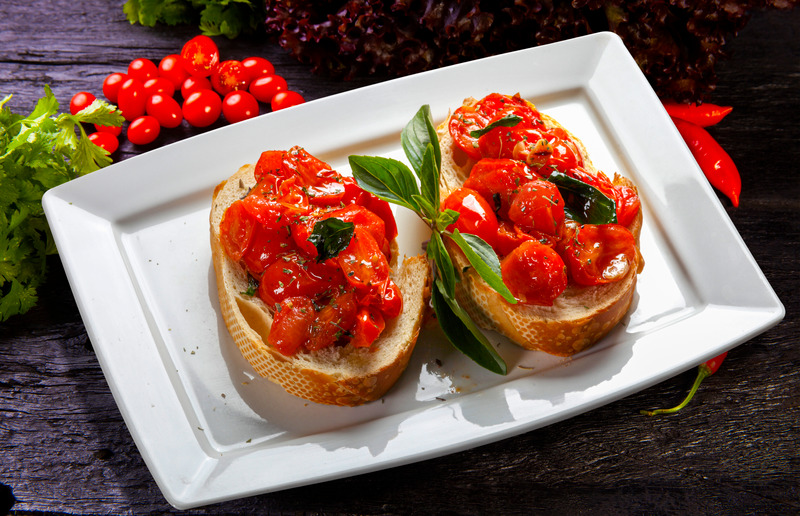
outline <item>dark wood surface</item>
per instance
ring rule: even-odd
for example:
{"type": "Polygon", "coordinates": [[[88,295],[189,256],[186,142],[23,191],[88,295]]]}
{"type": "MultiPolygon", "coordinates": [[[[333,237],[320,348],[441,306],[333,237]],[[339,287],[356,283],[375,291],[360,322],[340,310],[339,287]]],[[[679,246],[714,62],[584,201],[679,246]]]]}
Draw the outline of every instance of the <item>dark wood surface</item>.
{"type": "MultiPolygon", "coordinates": [[[[694,369],[639,393],[561,423],[475,449],[380,472],[210,506],[190,511],[197,514],[245,513],[480,514],[540,513],[659,514],[800,514],[800,394],[800,316],[800,176],[800,11],[757,13],[730,47],[733,57],[719,64],[719,86],[711,101],[736,107],[731,115],[712,132],[737,162],[743,177],[742,206],[733,209],[724,197],[721,201],[788,312],[781,324],[731,351],[721,370],[703,384],[692,404],[678,414],[660,418],[641,417],[639,409],[673,405],[685,395],[695,375],[694,369]]],[[[177,512],[164,500],[130,437],[96,359],[58,259],[54,258],[37,308],[0,325],[0,483],[11,488],[17,500],[13,513],[143,514],[177,512]]],[[[129,25],[121,11],[122,1],[92,0],[36,0],[29,2],[0,2],[0,97],[13,92],[12,110],[28,113],[48,83],[64,107],[74,92],[86,90],[99,94],[103,78],[113,71],[123,71],[133,57],[159,58],[178,49],[196,31],[192,28],[150,28],[129,25]]],[[[271,59],[290,85],[311,100],[364,85],[379,79],[339,82],[314,76],[273,44],[254,38],[219,42],[223,54],[234,59],[257,53],[271,59]]],[[[165,133],[153,146],[168,143],[198,132],[185,128],[165,133]]],[[[125,143],[115,158],[120,160],[148,150],[125,143]]]]}

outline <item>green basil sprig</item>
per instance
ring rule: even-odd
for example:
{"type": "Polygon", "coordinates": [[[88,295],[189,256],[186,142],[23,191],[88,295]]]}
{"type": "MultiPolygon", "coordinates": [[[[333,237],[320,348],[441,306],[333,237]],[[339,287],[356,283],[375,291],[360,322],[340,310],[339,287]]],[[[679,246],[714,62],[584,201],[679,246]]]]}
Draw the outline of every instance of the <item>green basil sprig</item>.
{"type": "Polygon", "coordinates": [[[412,169],[399,161],[382,157],[351,155],[349,160],[354,178],[361,187],[382,199],[409,209],[418,214],[431,229],[432,233],[425,252],[434,264],[434,286],[432,296],[433,307],[444,333],[456,348],[481,366],[498,374],[507,374],[507,365],[455,298],[455,287],[460,278],[445,245],[445,239],[450,239],[461,249],[476,272],[510,304],[517,301],[503,282],[498,257],[489,244],[475,235],[447,229],[460,215],[452,210],[440,211],[439,180],[441,164],[441,152],[429,106],[424,104],[401,132],[401,144],[412,169]]]}
{"type": "Polygon", "coordinates": [[[565,208],[569,218],[581,223],[598,224],[604,224],[617,223],[616,210],[616,205],[614,200],[608,197],[595,187],[558,171],[554,171],[547,179],[559,188],[567,204],[565,208]]]}
{"type": "Polygon", "coordinates": [[[477,130],[470,131],[469,135],[473,138],[479,138],[497,127],[512,127],[518,124],[523,119],[519,115],[508,114],[489,124],[485,127],[477,130]]]}
{"type": "Polygon", "coordinates": [[[335,257],[350,244],[354,231],[354,223],[350,222],[346,222],[334,217],[330,217],[315,223],[311,234],[307,240],[311,242],[315,247],[318,253],[316,261],[321,262],[327,259],[335,257]]]}

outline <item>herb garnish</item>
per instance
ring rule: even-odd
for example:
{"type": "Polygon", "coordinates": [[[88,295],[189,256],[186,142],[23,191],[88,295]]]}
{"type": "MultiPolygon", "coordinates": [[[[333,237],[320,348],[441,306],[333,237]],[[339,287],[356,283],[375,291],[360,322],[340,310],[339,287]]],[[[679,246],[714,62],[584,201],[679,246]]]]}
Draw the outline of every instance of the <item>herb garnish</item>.
{"type": "Polygon", "coordinates": [[[608,197],[595,187],[558,171],[555,171],[546,179],[558,187],[567,204],[565,211],[568,217],[580,223],[603,224],[617,223],[615,200],[608,197]]]}
{"type": "Polygon", "coordinates": [[[470,131],[469,135],[473,138],[479,138],[497,127],[512,127],[518,124],[522,119],[519,115],[508,114],[484,127],[476,130],[470,131]]]}
{"type": "Polygon", "coordinates": [[[362,188],[387,201],[404,207],[416,212],[432,230],[431,237],[426,249],[427,254],[434,264],[434,286],[432,294],[432,304],[443,331],[455,347],[482,367],[499,374],[507,374],[507,366],[485,336],[457,301],[455,295],[455,286],[460,280],[444,242],[448,238],[461,249],[477,273],[510,304],[517,301],[502,281],[499,259],[491,246],[477,236],[447,229],[460,215],[452,210],[439,211],[439,178],[441,163],[441,152],[428,105],[423,105],[402,131],[401,142],[412,169],[399,161],[384,157],[350,156],[349,160],[354,177],[362,188]]]}
{"type": "Polygon", "coordinates": [[[316,261],[321,262],[327,259],[336,257],[343,250],[349,245],[354,233],[354,224],[351,222],[346,222],[334,217],[330,217],[317,222],[315,224],[312,232],[308,239],[316,248],[318,254],[316,261]]]}

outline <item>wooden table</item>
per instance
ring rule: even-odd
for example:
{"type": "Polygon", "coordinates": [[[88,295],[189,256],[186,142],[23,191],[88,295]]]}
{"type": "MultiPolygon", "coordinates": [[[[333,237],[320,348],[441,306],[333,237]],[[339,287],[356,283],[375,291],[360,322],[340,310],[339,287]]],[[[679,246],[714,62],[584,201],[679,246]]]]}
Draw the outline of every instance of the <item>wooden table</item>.
{"type": "MultiPolygon", "coordinates": [[[[736,106],[729,118],[712,132],[737,162],[743,177],[742,205],[735,210],[725,198],[720,200],[788,311],[781,324],[733,350],[721,370],[704,384],[691,405],[676,415],[660,418],[641,417],[638,409],[672,405],[684,397],[695,375],[694,369],[646,390],[572,419],[472,450],[379,472],[200,508],[193,513],[453,513],[458,514],[555,513],[759,513],[800,513],[799,395],[800,323],[800,178],[800,11],[757,13],[730,47],[733,57],[718,66],[720,81],[713,102],[736,106]]],[[[62,512],[95,514],[168,513],[174,510],[164,500],[130,437],[96,359],[58,259],[54,258],[37,308],[0,326],[0,483],[12,488],[18,513],[62,512]]],[[[150,28],[129,25],[121,11],[122,2],[36,0],[0,3],[0,94],[14,93],[11,109],[28,113],[49,83],[65,109],[73,92],[84,90],[99,92],[103,78],[112,71],[123,71],[133,57],[159,58],[178,49],[195,31],[192,27],[150,28]]],[[[270,59],[293,87],[311,100],[367,84],[374,80],[340,82],[316,77],[275,45],[254,38],[219,42],[224,55],[234,59],[257,53],[270,59]]],[[[185,127],[160,138],[154,147],[198,133],[185,127]]],[[[116,157],[118,161],[147,150],[125,143],[116,157]]]]}

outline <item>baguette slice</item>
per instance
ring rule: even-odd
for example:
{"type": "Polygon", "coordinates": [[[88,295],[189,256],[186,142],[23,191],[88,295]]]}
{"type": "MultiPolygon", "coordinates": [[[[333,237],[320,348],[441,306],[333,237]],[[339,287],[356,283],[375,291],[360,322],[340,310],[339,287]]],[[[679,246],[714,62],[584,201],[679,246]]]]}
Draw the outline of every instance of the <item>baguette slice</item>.
{"type": "Polygon", "coordinates": [[[409,257],[398,263],[396,242],[392,242],[392,277],[400,289],[403,297],[403,311],[397,318],[386,321],[385,330],[370,348],[357,348],[351,345],[335,346],[312,352],[301,352],[287,357],[266,343],[273,319],[265,304],[258,297],[241,294],[249,288],[247,274],[240,265],[229,258],[222,249],[219,228],[225,209],[236,200],[246,195],[255,183],[253,165],[246,165],[215,188],[210,216],[212,257],[216,276],[221,312],[230,334],[241,352],[258,374],[281,386],[288,392],[298,397],[322,404],[354,406],[378,399],[394,384],[406,367],[419,333],[430,290],[430,275],[428,262],[423,256],[409,257]]]}
{"type": "MultiPolygon", "coordinates": [[[[642,222],[641,208],[635,219],[628,228],[637,240],[637,262],[621,280],[608,284],[586,287],[572,284],[549,306],[509,304],[476,273],[458,246],[445,239],[457,271],[464,271],[456,288],[456,298],[479,326],[499,332],[526,349],[543,351],[557,356],[570,356],[589,347],[601,339],[625,316],[633,300],[637,276],[644,264],[638,246],[642,222]]],[[[445,199],[450,193],[463,185],[475,163],[455,143],[448,130],[449,118],[437,128],[442,158],[440,185],[441,198],[445,199]]],[[[597,173],[582,142],[567,130],[567,132],[583,156],[586,171],[593,174],[597,173]]],[[[556,120],[542,113],[541,117],[548,128],[562,127],[556,120]]],[[[616,174],[613,183],[636,187],[629,180],[616,174]]],[[[473,104],[477,100],[469,98],[464,101],[465,105],[473,104]]]]}

